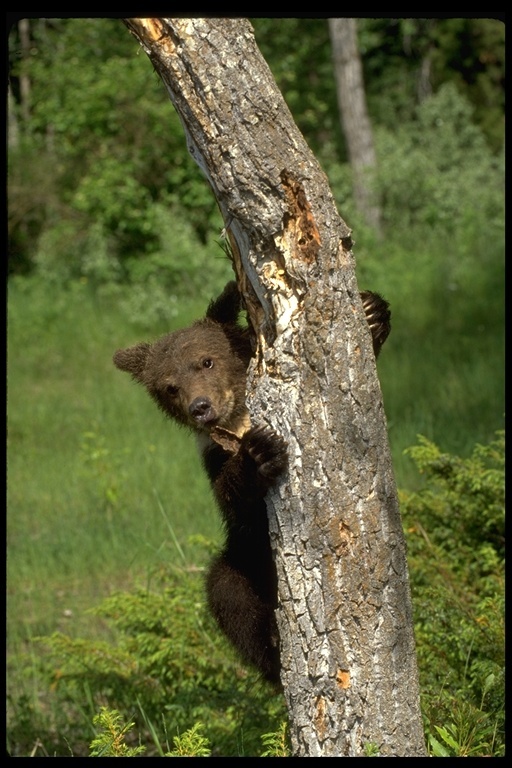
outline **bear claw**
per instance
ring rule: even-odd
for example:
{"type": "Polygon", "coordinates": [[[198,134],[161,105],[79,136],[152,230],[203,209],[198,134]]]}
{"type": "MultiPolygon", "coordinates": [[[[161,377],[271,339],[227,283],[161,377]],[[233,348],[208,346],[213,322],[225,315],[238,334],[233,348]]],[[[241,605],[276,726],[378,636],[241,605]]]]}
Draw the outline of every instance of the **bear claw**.
{"type": "Polygon", "coordinates": [[[245,435],[242,441],[242,447],[252,459],[255,463],[258,469],[258,474],[268,482],[274,481],[286,468],[288,462],[287,447],[286,441],[277,433],[269,427],[262,425],[251,428],[245,435]]]}

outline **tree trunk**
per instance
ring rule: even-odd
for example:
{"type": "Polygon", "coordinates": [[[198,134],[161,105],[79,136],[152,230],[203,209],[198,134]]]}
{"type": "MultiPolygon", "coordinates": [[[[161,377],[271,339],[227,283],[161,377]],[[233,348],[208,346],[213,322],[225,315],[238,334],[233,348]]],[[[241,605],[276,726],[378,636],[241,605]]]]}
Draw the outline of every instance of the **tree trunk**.
{"type": "Polygon", "coordinates": [[[349,18],[332,18],[328,19],[333,54],[338,103],[343,131],[346,139],[348,155],[352,172],[355,203],[367,223],[379,232],[381,228],[381,212],[377,194],[373,186],[375,169],[377,165],[371,126],[367,111],[361,60],[357,40],[357,20],[349,18]]]}
{"type": "MultiPolygon", "coordinates": [[[[21,129],[26,126],[30,117],[30,81],[24,67],[21,65],[18,77],[19,83],[19,108],[13,93],[11,81],[8,81],[8,100],[7,104],[8,120],[8,146],[15,149],[19,144],[20,132],[20,118],[21,120],[21,129]]],[[[23,18],[17,24],[17,30],[22,61],[26,61],[30,56],[30,30],[29,19],[23,18]]],[[[15,35],[14,30],[10,34],[15,35]]]]}
{"type": "MultiPolygon", "coordinates": [[[[26,125],[30,117],[30,81],[28,75],[22,70],[19,77],[20,83],[20,93],[21,115],[23,121],[26,125]]],[[[22,56],[24,60],[30,58],[30,49],[31,45],[30,38],[30,29],[29,20],[25,18],[18,21],[18,27],[22,56]]]]}
{"type": "Polygon", "coordinates": [[[189,149],[209,180],[221,210],[232,247],[234,265],[260,345],[250,373],[249,402],[254,422],[269,423],[289,441],[290,473],[267,499],[272,543],[278,571],[282,677],[289,712],[292,747],[296,756],[364,756],[367,745],[377,745],[382,756],[425,756],[405,549],[375,361],[356,283],[349,228],[339,217],[325,176],[299,132],[256,45],[250,24],[244,19],[145,19],[124,20],[149,56],[183,122],[189,149]]]}

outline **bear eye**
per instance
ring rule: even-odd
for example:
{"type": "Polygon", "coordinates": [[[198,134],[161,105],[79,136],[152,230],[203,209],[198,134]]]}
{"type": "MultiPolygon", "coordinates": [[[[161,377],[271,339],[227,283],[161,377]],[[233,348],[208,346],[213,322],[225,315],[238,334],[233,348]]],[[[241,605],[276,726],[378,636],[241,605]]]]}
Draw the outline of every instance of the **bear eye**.
{"type": "Polygon", "coordinates": [[[166,391],[169,396],[174,397],[178,394],[179,388],[171,384],[170,384],[166,386],[166,391]]]}
{"type": "Polygon", "coordinates": [[[214,364],[212,359],[210,358],[205,358],[202,363],[203,368],[211,369],[212,368],[214,364]]]}

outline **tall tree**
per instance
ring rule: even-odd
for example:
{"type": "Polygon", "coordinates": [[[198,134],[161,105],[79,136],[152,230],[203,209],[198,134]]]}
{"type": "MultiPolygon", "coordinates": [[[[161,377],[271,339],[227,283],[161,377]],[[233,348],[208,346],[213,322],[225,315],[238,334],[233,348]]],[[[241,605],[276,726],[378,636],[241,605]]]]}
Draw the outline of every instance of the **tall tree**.
{"type": "MultiPolygon", "coordinates": [[[[12,77],[9,78],[8,89],[8,137],[9,147],[13,148],[17,146],[19,141],[19,119],[22,125],[28,122],[30,115],[30,79],[24,67],[22,67],[18,79],[18,84],[20,111],[19,118],[17,114],[15,101],[12,90],[12,77]]],[[[25,18],[18,21],[16,28],[16,41],[18,45],[17,54],[24,63],[30,58],[30,37],[29,20],[25,18]]],[[[12,45],[12,34],[9,40],[10,48],[12,45]]]]}
{"type": "Polygon", "coordinates": [[[340,117],[347,144],[347,150],[352,172],[355,204],[369,225],[380,231],[381,223],[381,210],[373,183],[373,178],[377,164],[371,125],[367,110],[362,67],[357,40],[357,20],[352,18],[329,18],[329,27],[332,47],[340,117]]]}
{"type": "Polygon", "coordinates": [[[125,19],[161,77],[184,126],[189,150],[208,178],[224,218],[233,254],[233,264],[260,344],[249,375],[249,402],[253,420],[270,424],[288,439],[290,463],[288,478],[267,499],[271,536],[279,580],[278,620],[281,640],[282,680],[289,711],[292,746],[296,756],[362,756],[370,743],[384,756],[425,756],[405,549],[374,355],[356,284],[349,228],[338,214],[326,178],[295,125],[270,72],[255,43],[252,28],[245,19],[125,19]]]}

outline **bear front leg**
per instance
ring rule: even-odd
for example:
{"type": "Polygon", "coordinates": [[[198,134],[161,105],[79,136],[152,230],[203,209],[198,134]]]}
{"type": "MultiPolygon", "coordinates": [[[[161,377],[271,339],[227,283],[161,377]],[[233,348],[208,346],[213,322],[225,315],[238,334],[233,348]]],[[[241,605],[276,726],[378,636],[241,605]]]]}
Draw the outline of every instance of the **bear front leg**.
{"type": "Polygon", "coordinates": [[[255,591],[251,582],[244,573],[229,562],[227,553],[223,553],[214,560],[207,575],[206,588],[209,608],[222,632],[236,649],[244,662],[255,667],[265,679],[274,684],[279,684],[280,680],[279,643],[278,634],[273,605],[263,600],[255,591]]]}
{"type": "Polygon", "coordinates": [[[249,429],[242,438],[238,452],[226,458],[226,453],[217,447],[210,451],[203,457],[217,501],[229,528],[233,526],[239,527],[244,520],[247,526],[257,517],[261,516],[260,507],[267,492],[287,466],[287,445],[283,438],[271,429],[263,425],[249,429]]]}

